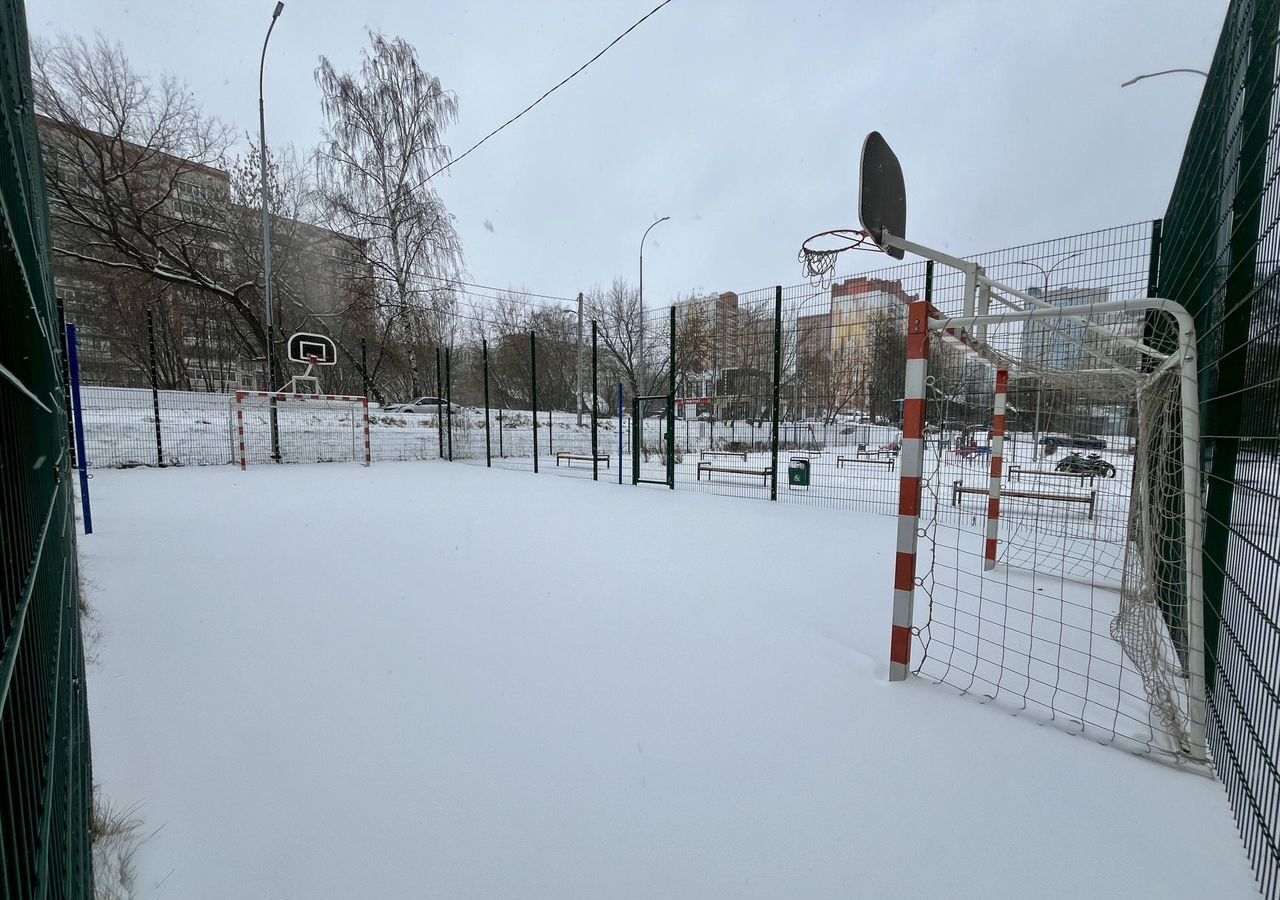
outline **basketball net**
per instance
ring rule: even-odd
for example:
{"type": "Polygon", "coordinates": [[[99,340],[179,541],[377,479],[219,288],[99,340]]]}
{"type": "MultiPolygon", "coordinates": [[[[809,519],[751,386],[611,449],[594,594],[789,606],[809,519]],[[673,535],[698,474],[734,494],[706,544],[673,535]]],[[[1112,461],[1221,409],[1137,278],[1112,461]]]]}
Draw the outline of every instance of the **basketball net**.
{"type": "Polygon", "coordinates": [[[798,255],[798,260],[802,263],[806,277],[824,289],[830,286],[834,279],[834,271],[840,254],[849,250],[862,250],[880,252],[880,248],[872,241],[870,233],[857,229],[835,229],[815,234],[804,241],[798,255]]]}

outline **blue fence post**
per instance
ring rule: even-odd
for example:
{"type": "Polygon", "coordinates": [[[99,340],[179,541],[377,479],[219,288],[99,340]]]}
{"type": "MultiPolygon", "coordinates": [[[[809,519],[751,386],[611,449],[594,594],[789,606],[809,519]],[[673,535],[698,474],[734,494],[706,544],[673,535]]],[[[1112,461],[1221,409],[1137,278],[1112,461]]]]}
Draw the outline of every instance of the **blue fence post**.
{"type": "Polygon", "coordinates": [[[79,476],[84,531],[86,535],[93,532],[90,503],[82,410],[78,356],[76,324],[66,324],[66,330],[68,361],[71,383],[71,392],[74,414],[74,430],[79,476]]]}

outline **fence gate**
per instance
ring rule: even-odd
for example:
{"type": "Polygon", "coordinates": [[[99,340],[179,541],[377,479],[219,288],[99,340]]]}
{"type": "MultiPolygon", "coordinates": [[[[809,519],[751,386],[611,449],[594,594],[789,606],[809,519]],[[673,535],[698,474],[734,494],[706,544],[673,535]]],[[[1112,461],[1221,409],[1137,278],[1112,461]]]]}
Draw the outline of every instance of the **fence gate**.
{"type": "Polygon", "coordinates": [[[674,394],[640,396],[633,398],[632,433],[632,484],[663,484],[674,490],[674,394]],[[642,460],[647,461],[650,452],[660,455],[664,463],[664,477],[660,479],[643,477],[642,460]],[[646,420],[646,414],[651,401],[662,401],[663,414],[646,420]],[[647,420],[662,424],[656,435],[646,435],[645,424],[647,420]]]}

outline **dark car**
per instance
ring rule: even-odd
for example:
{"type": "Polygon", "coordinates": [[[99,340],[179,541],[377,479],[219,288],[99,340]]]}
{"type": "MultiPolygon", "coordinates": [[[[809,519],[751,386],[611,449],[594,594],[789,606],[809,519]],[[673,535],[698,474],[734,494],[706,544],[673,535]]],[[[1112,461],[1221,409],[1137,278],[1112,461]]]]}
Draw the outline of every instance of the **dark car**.
{"type": "Polygon", "coordinates": [[[1048,435],[1041,438],[1039,443],[1045,447],[1079,449],[1099,451],[1107,449],[1107,443],[1102,438],[1080,433],[1072,433],[1064,435],[1048,435]]]}
{"type": "Polygon", "coordinates": [[[1074,449],[1080,449],[1100,451],[1107,449],[1107,445],[1106,441],[1091,435],[1076,433],[1068,435],[1068,443],[1065,445],[1074,449]]]}

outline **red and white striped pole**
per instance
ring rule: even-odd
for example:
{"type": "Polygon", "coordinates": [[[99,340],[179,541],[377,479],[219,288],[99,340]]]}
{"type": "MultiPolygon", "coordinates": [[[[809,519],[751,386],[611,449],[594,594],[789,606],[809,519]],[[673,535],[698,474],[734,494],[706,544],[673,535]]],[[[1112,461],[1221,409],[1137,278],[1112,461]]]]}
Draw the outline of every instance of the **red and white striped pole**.
{"type": "Polygon", "coordinates": [[[246,393],[242,391],[237,391],[235,397],[239,447],[240,461],[240,467],[243,471],[247,469],[247,463],[245,441],[243,411],[243,400],[246,393]]]}
{"type": "Polygon", "coordinates": [[[910,671],[913,607],[916,582],[916,560],[924,458],[924,431],[926,415],[926,387],[929,341],[929,315],[931,304],[927,301],[914,301],[909,304],[906,366],[903,409],[903,433],[899,452],[900,484],[894,587],[894,596],[889,681],[904,681],[910,671]]]}
{"type": "Polygon", "coordinates": [[[1006,430],[1006,414],[1008,383],[1008,371],[1001,369],[996,372],[993,425],[990,452],[990,469],[984,562],[984,570],[990,570],[996,567],[1000,499],[1003,470],[1003,449],[1006,430]]]}
{"type": "Polygon", "coordinates": [[[367,397],[361,397],[361,401],[363,409],[363,430],[364,434],[365,466],[371,465],[371,455],[370,424],[367,397]]]}

